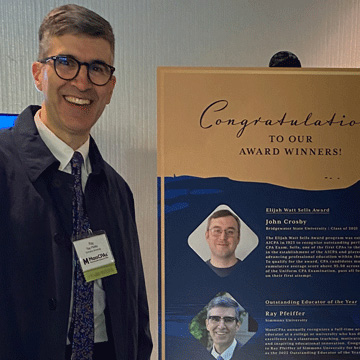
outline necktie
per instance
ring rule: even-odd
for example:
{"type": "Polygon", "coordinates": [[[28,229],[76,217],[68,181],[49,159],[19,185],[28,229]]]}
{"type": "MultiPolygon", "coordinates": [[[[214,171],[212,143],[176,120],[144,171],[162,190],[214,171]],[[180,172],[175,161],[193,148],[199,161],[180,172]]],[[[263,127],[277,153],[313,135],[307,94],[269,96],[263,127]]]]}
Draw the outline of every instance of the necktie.
{"type": "MultiPolygon", "coordinates": [[[[69,333],[69,337],[72,344],[72,355],[71,360],[92,360],[94,338],[94,325],[93,302],[93,282],[87,283],[82,272],[79,259],[74,251],[74,263],[73,301],[72,318],[69,333]]],[[[83,236],[88,233],[90,226],[84,206],[84,197],[82,189],[81,176],[81,166],[83,162],[83,157],[79,152],[75,152],[71,161],[72,174],[75,176],[73,200],[73,235],[75,239],[83,236]]]]}
{"type": "Polygon", "coordinates": [[[218,360],[224,360],[222,356],[220,354],[217,359],[218,360]]]}

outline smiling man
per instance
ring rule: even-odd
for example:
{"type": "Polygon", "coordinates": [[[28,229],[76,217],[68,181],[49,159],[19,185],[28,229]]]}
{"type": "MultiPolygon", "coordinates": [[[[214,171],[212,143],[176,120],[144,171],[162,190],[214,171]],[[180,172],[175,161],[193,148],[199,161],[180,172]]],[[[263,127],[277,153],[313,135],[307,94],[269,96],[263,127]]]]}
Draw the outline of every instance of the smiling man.
{"type": "Polygon", "coordinates": [[[213,345],[211,349],[211,355],[216,359],[227,360],[234,359],[232,360],[240,359],[240,346],[235,338],[237,332],[240,328],[241,324],[240,317],[242,310],[237,302],[226,296],[220,296],[215,298],[208,304],[207,311],[206,328],[213,342],[213,345]]]}
{"type": "Polygon", "coordinates": [[[212,270],[216,272],[219,276],[224,277],[231,273],[240,260],[236,258],[235,251],[240,241],[240,221],[237,216],[228,210],[218,210],[211,215],[208,219],[207,229],[205,234],[206,240],[209,246],[211,253],[211,258],[206,262],[212,270]]]}
{"type": "Polygon", "coordinates": [[[44,98],[41,106],[30,106],[20,114],[13,128],[0,132],[0,234],[3,259],[0,266],[0,282],[3,286],[0,292],[0,359],[37,360],[41,359],[64,360],[118,360],[122,359],[149,360],[153,344],[149,332],[148,306],[135,220],[133,196],[126,182],[103,159],[89,132],[110,102],[116,81],[114,74],[114,35],[110,24],[96,13],[78,5],[65,5],[52,10],[45,18],[39,30],[39,58],[32,66],[33,82],[44,98]]]}
{"type": "Polygon", "coordinates": [[[91,129],[101,115],[104,109],[110,102],[116,79],[112,74],[114,69],[110,64],[114,62],[109,42],[102,38],[94,38],[81,34],[66,34],[59,36],[53,36],[44,55],[40,54],[40,59],[32,65],[32,69],[36,87],[44,93],[44,101],[38,116],[43,124],[64,142],[75,150],[87,141],[91,129]],[[87,65],[81,67],[81,62],[87,65]]]}

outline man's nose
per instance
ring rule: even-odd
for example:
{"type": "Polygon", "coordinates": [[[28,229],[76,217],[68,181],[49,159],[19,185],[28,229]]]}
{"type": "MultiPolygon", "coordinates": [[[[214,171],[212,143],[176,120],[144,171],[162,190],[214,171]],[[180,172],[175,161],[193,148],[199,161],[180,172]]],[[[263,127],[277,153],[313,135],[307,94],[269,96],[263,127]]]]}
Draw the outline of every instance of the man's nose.
{"type": "Polygon", "coordinates": [[[226,326],[225,321],[222,317],[219,322],[219,323],[218,327],[223,328],[227,327],[226,326]]]}
{"type": "Polygon", "coordinates": [[[78,89],[83,91],[88,89],[93,86],[88,77],[88,70],[86,65],[82,64],[80,67],[79,73],[73,81],[75,81],[75,84],[78,89]]]}

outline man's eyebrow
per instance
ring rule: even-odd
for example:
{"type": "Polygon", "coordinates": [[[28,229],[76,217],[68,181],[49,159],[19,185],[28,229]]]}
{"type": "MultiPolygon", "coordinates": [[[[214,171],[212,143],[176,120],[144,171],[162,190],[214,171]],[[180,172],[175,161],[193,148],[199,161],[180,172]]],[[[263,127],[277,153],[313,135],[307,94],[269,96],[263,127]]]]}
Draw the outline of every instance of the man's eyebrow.
{"type": "MultiPolygon", "coordinates": [[[[65,53],[61,53],[53,56],[61,56],[66,57],[64,56],[74,58],[76,60],[81,62],[77,57],[71,54],[65,53]]],[[[103,60],[99,59],[93,59],[90,61],[85,63],[89,63],[90,64],[95,62],[98,63],[107,64],[107,62],[103,60]]]]}
{"type": "MultiPolygon", "coordinates": [[[[222,227],[218,225],[213,226],[215,227],[211,227],[213,228],[222,229],[222,227]]],[[[227,228],[226,229],[226,230],[231,229],[236,230],[236,228],[231,226],[227,228]]]]}
{"type": "Polygon", "coordinates": [[[60,53],[54,56],[69,56],[75,58],[76,58],[76,57],[70,54],[66,53],[60,53]]]}

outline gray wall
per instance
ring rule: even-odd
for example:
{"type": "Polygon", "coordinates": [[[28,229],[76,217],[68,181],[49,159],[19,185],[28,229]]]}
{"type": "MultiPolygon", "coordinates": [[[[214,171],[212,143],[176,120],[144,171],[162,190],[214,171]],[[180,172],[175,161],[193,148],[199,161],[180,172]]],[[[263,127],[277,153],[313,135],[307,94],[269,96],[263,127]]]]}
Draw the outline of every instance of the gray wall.
{"type": "MultiPolygon", "coordinates": [[[[112,102],[92,132],[104,156],[124,177],[132,187],[135,197],[138,223],[151,311],[152,334],[157,345],[157,227],[156,172],[156,66],[227,66],[256,67],[267,66],[270,58],[276,51],[287,49],[298,55],[304,67],[358,67],[360,60],[359,40],[360,0],[104,0],[73,1],[86,6],[108,19],[113,26],[117,41],[115,62],[117,82],[112,102]]],[[[37,29],[44,15],[55,6],[67,3],[67,1],[45,0],[0,0],[0,22],[2,38],[0,45],[1,72],[0,103],[0,112],[18,113],[29,104],[40,103],[42,98],[35,89],[31,75],[31,64],[37,57],[37,29]]],[[[157,358],[155,349],[153,359],[157,358]]]]}

